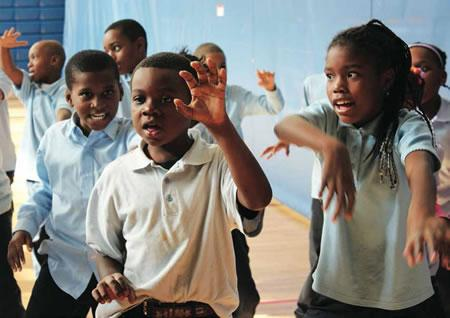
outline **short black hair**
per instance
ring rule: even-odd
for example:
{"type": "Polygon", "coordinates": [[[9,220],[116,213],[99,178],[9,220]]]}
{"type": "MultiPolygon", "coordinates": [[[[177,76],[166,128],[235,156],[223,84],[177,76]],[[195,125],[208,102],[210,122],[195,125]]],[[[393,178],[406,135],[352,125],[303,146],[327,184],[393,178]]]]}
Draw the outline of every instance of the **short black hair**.
{"type": "Polygon", "coordinates": [[[220,53],[224,55],[225,57],[224,51],[216,44],[211,42],[207,42],[201,44],[195,49],[194,54],[196,56],[200,59],[204,56],[209,53],[220,53]]]}
{"type": "Polygon", "coordinates": [[[110,70],[113,74],[118,83],[120,83],[120,76],[118,68],[116,62],[106,53],[102,51],[96,50],[84,50],[77,53],[70,58],[65,68],[65,79],[68,89],[71,89],[74,81],[74,73],[79,72],[99,72],[105,70],[110,70]]]}
{"type": "Polygon", "coordinates": [[[191,67],[189,59],[183,55],[171,52],[161,52],[150,56],[141,61],[136,67],[133,73],[132,78],[133,78],[136,71],[141,68],[151,68],[149,67],[167,69],[178,71],[184,70],[190,72],[197,80],[197,74],[195,70],[191,67]]]}
{"type": "Polygon", "coordinates": [[[115,22],[110,25],[106,28],[105,33],[111,30],[117,30],[132,42],[136,41],[139,37],[143,37],[145,41],[145,52],[147,49],[147,37],[146,32],[142,25],[138,22],[132,19],[123,19],[115,22]]]}

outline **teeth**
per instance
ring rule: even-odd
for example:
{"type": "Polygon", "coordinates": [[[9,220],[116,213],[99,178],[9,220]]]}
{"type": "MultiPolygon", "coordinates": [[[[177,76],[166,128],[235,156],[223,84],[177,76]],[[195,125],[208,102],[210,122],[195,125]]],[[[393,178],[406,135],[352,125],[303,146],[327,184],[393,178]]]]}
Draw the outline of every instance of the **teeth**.
{"type": "Polygon", "coordinates": [[[101,120],[105,118],[106,116],[106,114],[104,113],[100,113],[102,114],[91,114],[91,117],[96,120],[101,120]]]}
{"type": "Polygon", "coordinates": [[[336,105],[339,106],[346,106],[351,104],[351,102],[349,101],[340,101],[336,102],[336,105]]]}

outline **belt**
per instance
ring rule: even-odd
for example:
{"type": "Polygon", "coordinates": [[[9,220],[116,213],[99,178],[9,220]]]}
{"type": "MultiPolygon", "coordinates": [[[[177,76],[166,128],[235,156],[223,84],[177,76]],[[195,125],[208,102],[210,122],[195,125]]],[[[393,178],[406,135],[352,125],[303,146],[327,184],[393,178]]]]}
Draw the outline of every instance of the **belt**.
{"type": "Polygon", "coordinates": [[[197,318],[218,317],[214,311],[209,305],[204,303],[191,301],[183,303],[168,303],[160,302],[154,299],[147,299],[142,303],[143,312],[145,317],[158,318],[197,318]]]}

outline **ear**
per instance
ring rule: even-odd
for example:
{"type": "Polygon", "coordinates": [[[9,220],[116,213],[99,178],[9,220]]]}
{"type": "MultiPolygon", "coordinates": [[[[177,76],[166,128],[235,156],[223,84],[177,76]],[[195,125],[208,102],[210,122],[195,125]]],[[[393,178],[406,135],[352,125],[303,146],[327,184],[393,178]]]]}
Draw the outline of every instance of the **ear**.
{"type": "Polygon", "coordinates": [[[123,87],[121,83],[120,82],[118,83],[119,87],[120,96],[120,100],[121,102],[124,94],[124,92],[123,87]]]}
{"type": "Polygon", "coordinates": [[[386,70],[381,74],[381,82],[384,92],[388,92],[391,88],[394,82],[395,78],[395,73],[393,69],[391,68],[390,68],[386,70]]]}
{"type": "Polygon", "coordinates": [[[68,103],[73,107],[74,107],[73,102],[72,104],[71,93],[70,91],[67,87],[65,93],[65,98],[68,103]]]}
{"type": "Polygon", "coordinates": [[[59,64],[59,57],[56,55],[52,55],[50,59],[50,65],[55,66],[59,64]]]}
{"type": "Polygon", "coordinates": [[[446,84],[447,78],[447,73],[444,69],[442,73],[441,84],[442,86],[446,84]]]}
{"type": "Polygon", "coordinates": [[[140,52],[144,55],[142,56],[147,56],[147,54],[145,44],[146,40],[141,36],[142,37],[138,37],[135,42],[138,50],[140,52]]]}

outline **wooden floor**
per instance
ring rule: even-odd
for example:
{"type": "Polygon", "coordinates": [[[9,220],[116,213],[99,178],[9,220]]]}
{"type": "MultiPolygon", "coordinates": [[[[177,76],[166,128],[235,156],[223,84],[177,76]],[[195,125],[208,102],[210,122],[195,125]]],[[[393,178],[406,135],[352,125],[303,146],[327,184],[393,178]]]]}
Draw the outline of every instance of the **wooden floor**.
{"type": "MultiPolygon", "coordinates": [[[[255,238],[249,238],[251,265],[255,281],[261,297],[261,302],[257,310],[257,317],[293,317],[297,297],[301,286],[308,272],[309,267],[308,260],[308,222],[286,207],[274,200],[266,212],[263,232],[255,238]]],[[[9,99],[12,136],[18,150],[23,129],[24,115],[23,109],[17,100],[9,99]]],[[[22,290],[22,295],[25,306],[28,301],[34,281],[34,275],[32,270],[30,257],[27,253],[26,265],[22,272],[16,273],[16,278],[22,290]]],[[[23,178],[17,177],[13,185],[14,199],[16,212],[26,198],[26,191],[23,178]]]]}

